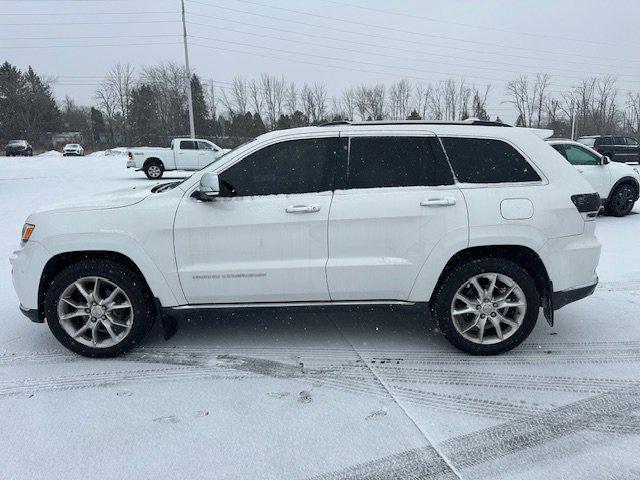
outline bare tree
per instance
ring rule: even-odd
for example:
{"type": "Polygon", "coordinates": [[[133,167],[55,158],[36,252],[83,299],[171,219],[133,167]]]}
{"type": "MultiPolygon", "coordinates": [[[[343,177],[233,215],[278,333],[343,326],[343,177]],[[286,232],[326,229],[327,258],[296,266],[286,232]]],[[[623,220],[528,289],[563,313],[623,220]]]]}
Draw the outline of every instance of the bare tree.
{"type": "Polygon", "coordinates": [[[418,113],[422,119],[428,119],[428,114],[429,108],[433,94],[433,88],[431,84],[426,85],[421,83],[417,85],[414,90],[414,100],[415,108],[418,113]]]}
{"type": "Polygon", "coordinates": [[[298,110],[298,102],[299,100],[297,88],[295,83],[291,82],[285,91],[285,96],[284,103],[285,109],[289,114],[293,114],[294,112],[298,110]]]}
{"type": "Polygon", "coordinates": [[[231,88],[227,91],[223,89],[221,102],[229,112],[234,115],[241,114],[246,114],[249,96],[247,83],[241,76],[237,76],[233,79],[231,88]]]}
{"type": "Polygon", "coordinates": [[[123,141],[128,142],[128,130],[129,106],[131,102],[131,93],[135,85],[135,68],[128,63],[124,64],[118,63],[111,68],[106,76],[105,81],[105,87],[110,89],[115,100],[117,108],[122,118],[123,141]]]}
{"type": "Polygon", "coordinates": [[[264,102],[263,93],[259,83],[254,79],[248,83],[248,91],[250,108],[252,108],[254,113],[256,113],[261,116],[262,114],[264,102]]]}
{"type": "Polygon", "coordinates": [[[389,92],[389,112],[392,119],[399,119],[401,120],[406,119],[409,114],[409,104],[412,90],[410,82],[405,79],[403,79],[391,85],[389,92]]]}
{"type": "Polygon", "coordinates": [[[626,103],[626,107],[625,118],[626,122],[625,128],[629,128],[630,132],[636,135],[640,134],[640,92],[633,93],[629,92],[627,98],[626,103]]]}
{"type": "Polygon", "coordinates": [[[381,120],[384,118],[384,114],[386,91],[384,84],[378,84],[371,87],[364,85],[359,86],[356,90],[355,98],[356,108],[360,116],[361,120],[365,120],[369,119],[374,120],[381,120]]]}
{"type": "Polygon", "coordinates": [[[279,118],[282,113],[282,108],[284,100],[286,84],[284,78],[285,77],[278,78],[274,76],[266,74],[261,75],[261,87],[264,100],[266,116],[270,129],[275,129],[279,118]]]}
{"type": "Polygon", "coordinates": [[[356,102],[356,94],[353,88],[349,87],[342,92],[341,100],[342,116],[347,119],[351,120],[355,120],[356,102]]]}
{"type": "Polygon", "coordinates": [[[103,82],[98,88],[95,93],[94,96],[97,106],[103,113],[106,121],[108,137],[108,141],[113,144],[115,140],[115,128],[117,105],[117,101],[113,92],[112,89],[103,82]]]}

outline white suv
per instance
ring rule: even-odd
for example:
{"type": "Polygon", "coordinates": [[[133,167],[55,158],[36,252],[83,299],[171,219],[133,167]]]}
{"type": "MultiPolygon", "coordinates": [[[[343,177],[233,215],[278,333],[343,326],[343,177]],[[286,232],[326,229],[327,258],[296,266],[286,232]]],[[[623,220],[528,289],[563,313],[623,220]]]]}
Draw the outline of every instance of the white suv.
{"type": "Polygon", "coordinates": [[[448,123],[342,123],[272,132],[238,148],[182,182],[168,183],[30,215],[26,222],[20,249],[12,257],[14,285],[23,311],[32,320],[46,323],[59,341],[73,352],[95,357],[115,356],[139,343],[156,318],[161,320],[169,337],[181,317],[214,313],[219,308],[375,304],[410,305],[431,313],[445,337],[456,347],[474,354],[497,354],[517,346],[530,334],[542,309],[551,323],[554,310],[594,292],[600,245],[594,233],[600,198],[571,165],[558,159],[558,153],[531,131],[486,122],[448,123]]]}
{"type": "Polygon", "coordinates": [[[619,217],[629,214],[638,198],[640,191],[640,173],[637,168],[623,163],[613,162],[608,158],[580,143],[569,140],[555,140],[551,139],[547,142],[557,151],[586,178],[600,196],[606,213],[619,217]]]}

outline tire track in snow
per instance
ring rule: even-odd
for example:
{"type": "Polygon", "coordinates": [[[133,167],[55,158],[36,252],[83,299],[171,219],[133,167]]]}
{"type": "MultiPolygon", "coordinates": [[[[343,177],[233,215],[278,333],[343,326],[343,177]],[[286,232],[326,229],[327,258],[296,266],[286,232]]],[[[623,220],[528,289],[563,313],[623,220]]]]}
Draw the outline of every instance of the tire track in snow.
{"type": "Polygon", "coordinates": [[[444,460],[440,457],[433,447],[420,447],[391,455],[375,460],[358,464],[344,469],[312,477],[308,480],[388,480],[392,479],[413,480],[431,479],[436,480],[453,480],[458,478],[451,470],[444,460]]]}
{"type": "MultiPolygon", "coordinates": [[[[553,440],[591,430],[608,433],[623,434],[639,434],[640,419],[632,416],[633,428],[629,430],[628,413],[640,409],[640,389],[634,388],[598,395],[570,404],[467,434],[455,437],[439,444],[445,456],[458,469],[464,471],[494,461],[498,461],[545,444],[553,440]]],[[[443,478],[437,476],[448,474],[439,469],[443,460],[431,452],[431,446],[410,450],[314,477],[309,480],[338,480],[406,478],[410,479],[443,478]]],[[[569,447],[577,451],[592,447],[594,439],[590,438],[574,438],[569,447]]]]}

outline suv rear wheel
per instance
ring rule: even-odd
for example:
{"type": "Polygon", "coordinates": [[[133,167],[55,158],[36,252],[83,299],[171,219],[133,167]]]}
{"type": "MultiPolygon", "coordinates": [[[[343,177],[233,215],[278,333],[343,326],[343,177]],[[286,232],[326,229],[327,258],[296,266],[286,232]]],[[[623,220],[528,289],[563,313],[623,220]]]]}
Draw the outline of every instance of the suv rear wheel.
{"type": "Polygon", "coordinates": [[[124,353],[140,342],[153,324],[154,314],[152,301],[141,276],[124,265],[107,259],[87,259],[71,265],[56,276],[45,294],[45,314],[49,328],[57,339],[67,348],[76,353],[91,357],[112,357],[124,353]]]}
{"type": "Polygon", "coordinates": [[[533,280],[527,271],[517,264],[507,259],[492,257],[484,257],[472,260],[449,271],[434,294],[435,300],[432,305],[432,313],[440,330],[450,343],[459,349],[468,353],[479,355],[493,355],[511,350],[524,341],[534,328],[538,316],[540,305],[539,294],[533,280]]]}

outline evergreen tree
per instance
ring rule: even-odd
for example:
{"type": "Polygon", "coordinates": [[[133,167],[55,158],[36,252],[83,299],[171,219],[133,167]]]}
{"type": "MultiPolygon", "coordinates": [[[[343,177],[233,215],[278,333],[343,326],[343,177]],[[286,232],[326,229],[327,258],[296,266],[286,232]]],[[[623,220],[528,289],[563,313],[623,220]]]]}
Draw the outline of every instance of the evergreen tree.
{"type": "Polygon", "coordinates": [[[191,85],[194,121],[195,130],[198,136],[202,137],[208,136],[212,133],[209,129],[208,116],[209,112],[206,103],[203,88],[199,77],[194,73],[191,79],[191,85]]]}
{"type": "Polygon", "coordinates": [[[92,139],[94,144],[104,143],[105,127],[104,119],[102,113],[92,106],[90,112],[91,129],[92,139]]]}
{"type": "Polygon", "coordinates": [[[290,119],[290,123],[291,127],[300,127],[309,125],[309,121],[305,114],[302,112],[298,110],[296,110],[292,115],[290,119]]]}
{"type": "Polygon", "coordinates": [[[407,116],[407,120],[422,120],[422,118],[418,113],[416,110],[412,110],[412,111],[408,117],[407,116]]]}
{"type": "Polygon", "coordinates": [[[291,128],[291,123],[290,119],[288,115],[283,115],[281,114],[276,124],[276,129],[279,130],[291,128]]]}
{"type": "Polygon", "coordinates": [[[253,115],[252,122],[251,135],[255,137],[262,134],[266,132],[267,130],[263,121],[260,114],[256,112],[253,115]]]}
{"type": "Polygon", "coordinates": [[[58,131],[60,127],[60,111],[54,99],[49,85],[40,78],[30,66],[24,74],[6,61],[0,68],[0,132],[8,138],[24,138],[34,143],[41,143],[46,141],[44,134],[58,131]]]}
{"type": "Polygon", "coordinates": [[[132,136],[135,142],[145,145],[150,145],[155,144],[161,141],[157,123],[158,111],[157,100],[152,87],[146,84],[141,84],[138,88],[134,88],[131,93],[131,101],[129,107],[129,125],[132,136]]]}
{"type": "Polygon", "coordinates": [[[516,121],[516,126],[519,127],[525,127],[526,125],[526,123],[522,114],[519,114],[516,121]]]}

